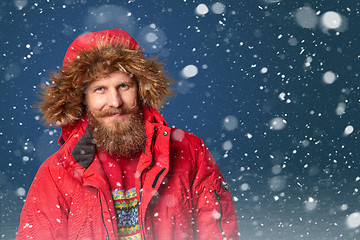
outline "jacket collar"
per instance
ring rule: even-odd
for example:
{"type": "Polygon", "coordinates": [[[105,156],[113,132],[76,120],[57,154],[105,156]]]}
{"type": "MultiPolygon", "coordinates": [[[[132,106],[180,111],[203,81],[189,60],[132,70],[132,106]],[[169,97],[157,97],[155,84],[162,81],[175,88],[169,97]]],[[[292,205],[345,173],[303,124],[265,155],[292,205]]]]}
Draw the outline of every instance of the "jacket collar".
{"type": "Polygon", "coordinates": [[[87,127],[83,135],[74,147],[71,153],[76,162],[86,169],[91,165],[95,156],[96,151],[96,147],[90,132],[89,128],[87,127]]]}

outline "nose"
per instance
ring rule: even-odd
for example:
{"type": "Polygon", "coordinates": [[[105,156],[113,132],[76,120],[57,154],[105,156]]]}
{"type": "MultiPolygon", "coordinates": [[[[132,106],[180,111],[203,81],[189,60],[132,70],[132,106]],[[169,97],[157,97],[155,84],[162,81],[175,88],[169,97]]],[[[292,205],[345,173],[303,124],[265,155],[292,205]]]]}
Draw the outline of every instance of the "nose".
{"type": "Polygon", "coordinates": [[[110,108],[111,107],[118,108],[122,105],[122,101],[121,94],[115,89],[110,90],[112,91],[108,91],[108,97],[107,102],[110,108]]]}

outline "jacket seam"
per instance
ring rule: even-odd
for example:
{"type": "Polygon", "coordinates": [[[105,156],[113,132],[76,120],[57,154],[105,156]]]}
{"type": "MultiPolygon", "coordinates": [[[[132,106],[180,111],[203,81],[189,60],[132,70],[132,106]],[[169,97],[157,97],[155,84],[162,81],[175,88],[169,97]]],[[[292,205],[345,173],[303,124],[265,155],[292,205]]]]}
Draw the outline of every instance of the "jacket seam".
{"type": "Polygon", "coordinates": [[[107,234],[106,239],[109,239],[109,234],[108,230],[106,226],[105,220],[103,214],[103,208],[101,198],[100,190],[98,188],[97,190],[97,194],[100,202],[101,212],[102,221],[105,228],[107,234]]]}
{"type": "MultiPolygon", "coordinates": [[[[60,188],[59,184],[58,182],[54,180],[52,173],[52,171],[51,171],[49,166],[47,166],[46,170],[49,171],[49,175],[52,181],[55,186],[61,197],[64,201],[64,204],[66,204],[67,211],[64,211],[63,207],[62,209],[61,207],[62,212],[66,215],[66,218],[70,217],[68,215],[70,211],[70,208],[68,204],[67,200],[64,195],[60,188]]],[[[58,201],[59,203],[59,200],[58,201]]]]}
{"type": "Polygon", "coordinates": [[[86,219],[84,223],[82,225],[76,237],[76,239],[80,239],[79,238],[80,233],[88,219],[86,219]]]}

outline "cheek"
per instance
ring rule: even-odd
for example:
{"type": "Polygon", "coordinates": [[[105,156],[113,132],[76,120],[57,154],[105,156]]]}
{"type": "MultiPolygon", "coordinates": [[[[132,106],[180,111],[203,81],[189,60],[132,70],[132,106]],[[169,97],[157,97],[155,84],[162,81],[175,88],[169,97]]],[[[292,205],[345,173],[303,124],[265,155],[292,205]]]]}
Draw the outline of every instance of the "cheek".
{"type": "Polygon", "coordinates": [[[138,97],[137,90],[134,90],[132,97],[134,103],[136,103],[138,99],[138,97]]]}
{"type": "Polygon", "coordinates": [[[86,101],[86,107],[91,111],[97,111],[102,109],[104,105],[104,101],[100,98],[96,97],[91,97],[93,98],[88,98],[86,101]]]}
{"type": "Polygon", "coordinates": [[[128,94],[125,99],[126,99],[127,104],[131,106],[135,104],[137,101],[137,94],[136,92],[132,92],[128,94]]]}

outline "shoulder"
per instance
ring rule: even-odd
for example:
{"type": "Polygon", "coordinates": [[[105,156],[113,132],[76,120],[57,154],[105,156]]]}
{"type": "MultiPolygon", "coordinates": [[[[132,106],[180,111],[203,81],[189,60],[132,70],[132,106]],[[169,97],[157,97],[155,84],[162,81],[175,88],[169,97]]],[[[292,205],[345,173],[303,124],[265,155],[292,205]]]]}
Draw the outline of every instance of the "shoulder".
{"type": "Polygon", "coordinates": [[[175,128],[171,128],[171,143],[175,144],[184,145],[190,144],[193,146],[200,146],[204,145],[204,144],[201,138],[187,131],[181,129],[175,128]]]}
{"type": "Polygon", "coordinates": [[[205,153],[207,149],[204,143],[201,138],[187,131],[181,129],[173,128],[172,129],[170,139],[170,150],[178,153],[185,158],[192,159],[194,163],[202,159],[205,153]]]}
{"type": "Polygon", "coordinates": [[[36,175],[36,177],[50,177],[54,179],[56,179],[63,175],[73,164],[74,166],[74,161],[72,157],[71,156],[71,150],[69,149],[64,145],[44,161],[40,166],[36,175]]]}
{"type": "Polygon", "coordinates": [[[59,169],[63,168],[63,163],[58,159],[61,159],[61,157],[59,157],[59,154],[60,150],[59,150],[53,154],[43,162],[40,166],[36,175],[37,179],[38,178],[46,176],[50,176],[57,172],[62,171],[59,169]]]}

